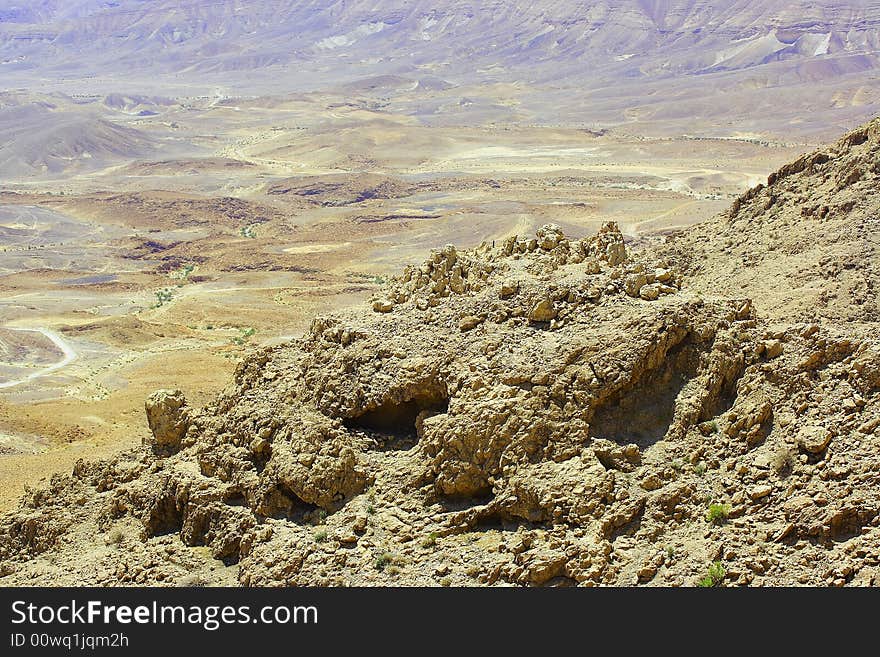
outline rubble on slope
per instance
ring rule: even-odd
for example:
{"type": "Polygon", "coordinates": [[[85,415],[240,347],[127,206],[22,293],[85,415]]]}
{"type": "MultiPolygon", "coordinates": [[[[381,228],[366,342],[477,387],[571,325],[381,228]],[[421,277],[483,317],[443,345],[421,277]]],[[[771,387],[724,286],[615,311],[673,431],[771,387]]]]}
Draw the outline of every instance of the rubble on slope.
{"type": "Polygon", "coordinates": [[[660,253],[677,263],[689,280],[689,286],[706,294],[740,294],[751,297],[764,317],[786,321],[880,322],[880,308],[878,304],[880,231],[880,119],[875,119],[828,147],[806,155],[769,176],[767,185],[759,185],[735,200],[729,211],[710,221],[674,235],[660,253]]]}

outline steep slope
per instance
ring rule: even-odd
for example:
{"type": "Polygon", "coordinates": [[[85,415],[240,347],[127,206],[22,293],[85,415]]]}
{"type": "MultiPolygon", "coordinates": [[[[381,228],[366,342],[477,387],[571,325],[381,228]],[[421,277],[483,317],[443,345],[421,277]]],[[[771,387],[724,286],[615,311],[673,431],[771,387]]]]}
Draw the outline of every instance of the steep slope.
{"type": "Polygon", "coordinates": [[[846,135],[835,144],[806,155],[769,176],[768,183],[745,192],[725,215],[670,238],[667,256],[676,258],[688,277],[689,289],[710,294],[741,294],[752,298],[762,316],[785,321],[880,322],[880,309],[877,298],[880,283],[880,118],[846,135]]]}
{"type": "MultiPolygon", "coordinates": [[[[258,351],[239,364],[233,384],[201,411],[190,407],[182,391],[158,391],[146,403],[151,443],[106,462],[78,464],[72,473],[26,495],[19,510],[0,520],[0,583],[104,584],[407,585],[880,585],[880,331],[868,299],[852,314],[839,317],[830,302],[816,322],[801,322],[791,299],[769,304],[761,296],[804,272],[784,258],[778,270],[760,268],[777,251],[767,249],[766,235],[786,229],[795,244],[869,258],[853,264],[853,279],[873,276],[874,253],[860,250],[873,233],[867,220],[877,159],[875,122],[847,136],[823,156],[809,155],[772,176],[769,186],[743,196],[713,227],[728,234],[701,247],[712,225],[652,250],[629,254],[617,226],[608,224],[592,239],[570,240],[550,224],[534,235],[462,252],[449,245],[401,274],[369,305],[315,320],[304,338],[258,351]],[[732,281],[739,250],[754,254],[759,266],[746,277],[732,281]],[[817,206],[801,221],[789,221],[789,210],[817,206]],[[705,293],[717,261],[719,295],[705,293]],[[842,226],[847,217],[868,232],[851,234],[842,226]]],[[[853,289],[845,279],[808,274],[831,295],[853,289]]]]}

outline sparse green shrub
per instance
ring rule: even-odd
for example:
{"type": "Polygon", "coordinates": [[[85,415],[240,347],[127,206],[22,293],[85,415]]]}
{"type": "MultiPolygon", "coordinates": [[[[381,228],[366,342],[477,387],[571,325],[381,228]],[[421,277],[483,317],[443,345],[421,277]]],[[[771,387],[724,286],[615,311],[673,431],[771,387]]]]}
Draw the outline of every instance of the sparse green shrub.
{"type": "Polygon", "coordinates": [[[382,571],[387,567],[393,563],[394,559],[393,555],[387,552],[385,552],[377,556],[375,560],[375,566],[377,570],[382,571]]]}
{"type": "Polygon", "coordinates": [[[719,561],[716,561],[709,566],[707,575],[699,581],[698,585],[701,587],[711,588],[720,586],[726,575],[726,570],[723,564],[719,561]]]}
{"type": "Polygon", "coordinates": [[[707,471],[707,466],[705,462],[701,461],[693,465],[693,472],[697,475],[702,477],[707,471]]]}
{"type": "Polygon", "coordinates": [[[314,535],[314,539],[316,543],[321,543],[328,539],[328,531],[324,529],[317,531],[314,535]]]}
{"type": "Polygon", "coordinates": [[[429,534],[429,536],[424,539],[421,544],[423,548],[431,548],[435,546],[438,537],[437,533],[433,532],[429,534]]]}
{"type": "Polygon", "coordinates": [[[171,278],[181,280],[185,280],[191,275],[195,268],[195,264],[186,264],[179,269],[171,273],[170,276],[171,278]]]}
{"type": "Polygon", "coordinates": [[[446,587],[450,587],[452,583],[452,582],[451,578],[447,576],[448,577],[443,577],[440,581],[441,586],[446,587]]]}
{"type": "Polygon", "coordinates": [[[720,525],[724,524],[728,518],[731,509],[729,505],[714,503],[709,505],[709,508],[706,515],[707,521],[713,524],[720,525]]]}
{"type": "Polygon", "coordinates": [[[245,329],[240,329],[240,335],[232,338],[232,342],[238,346],[242,346],[249,342],[251,337],[255,334],[256,330],[253,328],[249,327],[245,329]]]}
{"type": "Polygon", "coordinates": [[[155,294],[158,302],[151,307],[155,308],[159,308],[168,303],[173,299],[174,292],[173,288],[167,288],[160,290],[156,291],[155,294]]]}

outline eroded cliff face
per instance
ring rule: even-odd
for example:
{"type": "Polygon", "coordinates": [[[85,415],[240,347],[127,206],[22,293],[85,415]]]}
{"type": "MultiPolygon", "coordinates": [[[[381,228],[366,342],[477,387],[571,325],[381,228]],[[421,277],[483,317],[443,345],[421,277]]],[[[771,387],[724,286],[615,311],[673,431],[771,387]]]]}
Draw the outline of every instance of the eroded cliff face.
{"type": "MultiPolygon", "coordinates": [[[[304,338],[256,352],[242,362],[229,389],[205,409],[190,408],[179,391],[160,391],[146,402],[153,442],[107,462],[85,464],[25,497],[20,510],[3,518],[0,545],[4,583],[69,584],[240,583],[246,585],[574,585],[617,584],[694,585],[705,578],[710,564],[722,562],[722,584],[880,584],[880,341],[871,297],[838,317],[839,305],[815,306],[814,316],[763,300],[802,271],[775,274],[759,261],[751,279],[731,265],[741,248],[773,260],[763,236],[783,232],[790,243],[841,249],[855,259],[846,271],[873,286],[874,261],[857,259],[844,222],[858,222],[870,242],[869,213],[876,205],[877,124],[838,144],[824,163],[811,156],[774,176],[770,186],[745,195],[724,218],[655,249],[629,254],[617,227],[609,223],[592,239],[570,240],[552,225],[534,235],[462,252],[449,245],[407,270],[366,306],[315,320],[304,338]],[[713,225],[721,244],[740,238],[737,248],[696,247],[713,225]],[[707,290],[715,260],[729,281],[707,290]],[[842,173],[858,163],[859,177],[842,173]]],[[[827,289],[840,296],[850,279],[829,278],[827,289]]]]}

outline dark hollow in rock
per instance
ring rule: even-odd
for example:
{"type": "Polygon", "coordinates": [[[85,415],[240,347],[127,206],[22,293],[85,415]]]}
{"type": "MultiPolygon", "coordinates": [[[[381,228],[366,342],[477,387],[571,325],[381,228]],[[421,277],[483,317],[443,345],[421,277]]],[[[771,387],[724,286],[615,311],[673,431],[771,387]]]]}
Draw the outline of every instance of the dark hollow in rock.
{"type": "Polygon", "coordinates": [[[599,408],[590,424],[592,436],[610,439],[620,444],[634,443],[643,449],[652,445],[665,437],[674,419],[677,399],[684,388],[698,373],[701,352],[698,346],[686,339],[667,353],[660,367],[647,373],[636,385],[622,391],[599,408]]]}
{"type": "Polygon", "coordinates": [[[393,439],[382,443],[388,448],[406,449],[413,446],[420,438],[419,419],[448,412],[448,399],[437,397],[419,397],[400,402],[388,400],[376,408],[367,411],[362,414],[344,421],[345,426],[350,429],[359,429],[393,439]]]}
{"type": "Polygon", "coordinates": [[[494,500],[494,495],[490,486],[478,491],[471,495],[466,496],[452,495],[438,495],[437,500],[446,512],[457,512],[487,506],[494,500]]]}
{"type": "Polygon", "coordinates": [[[144,524],[147,537],[153,537],[180,532],[183,525],[183,510],[176,497],[172,493],[167,493],[155,501],[149,511],[144,524]]]}
{"type": "Polygon", "coordinates": [[[295,493],[279,482],[275,487],[265,492],[256,509],[256,515],[279,520],[286,520],[300,524],[308,524],[315,515],[321,511],[321,507],[303,500],[295,493]]]}

